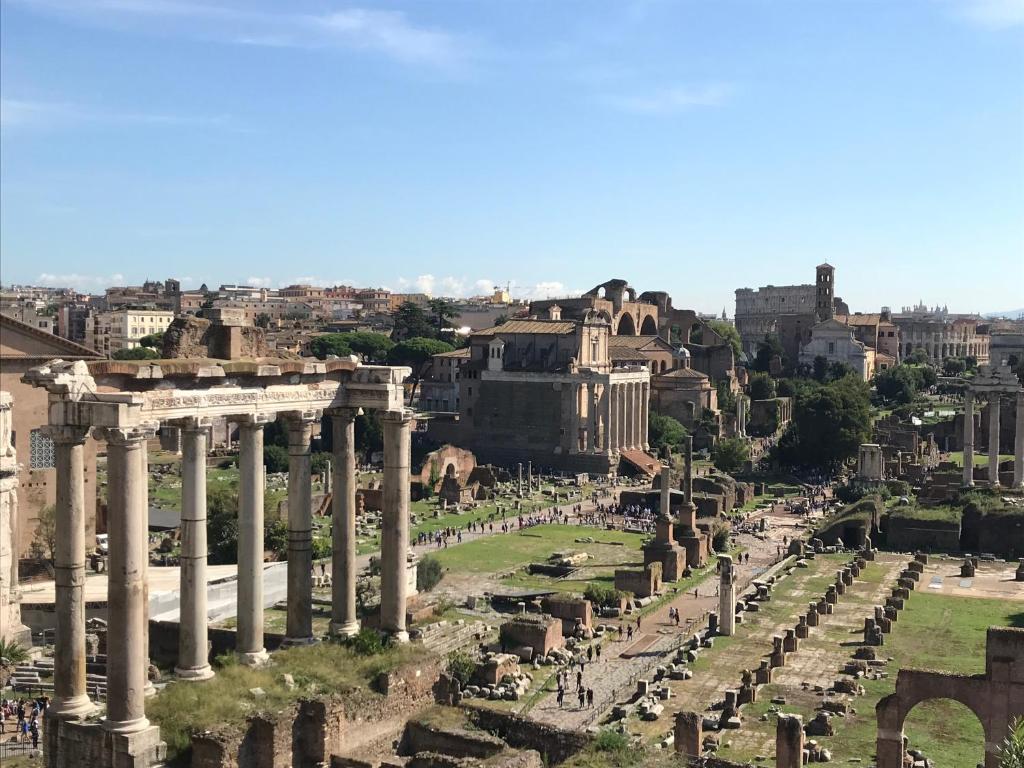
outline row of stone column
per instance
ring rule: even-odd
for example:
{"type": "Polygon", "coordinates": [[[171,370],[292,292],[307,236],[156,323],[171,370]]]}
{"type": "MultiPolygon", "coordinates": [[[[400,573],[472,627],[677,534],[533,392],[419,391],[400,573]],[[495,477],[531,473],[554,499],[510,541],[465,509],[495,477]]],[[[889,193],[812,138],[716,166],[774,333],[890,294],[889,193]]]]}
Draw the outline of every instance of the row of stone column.
{"type": "MultiPolygon", "coordinates": [[[[134,732],[148,727],[144,704],[148,680],[148,473],[146,441],[155,434],[155,424],[144,428],[105,428],[98,434],[108,445],[108,645],[117,651],[108,654],[108,713],[104,725],[110,732],[134,732]]],[[[94,708],[86,692],[84,446],[89,427],[51,427],[49,433],[55,444],[57,476],[55,570],[57,632],[55,647],[54,699],[49,713],[56,717],[79,717],[94,708]]],[[[183,440],[182,479],[180,618],[177,676],[185,680],[203,680],[214,674],[208,662],[206,461],[208,424],[192,418],[181,423],[183,440]]],[[[240,420],[237,651],[240,661],[253,666],[267,659],[263,641],[264,493],[263,428],[274,416],[250,416],[240,420]]],[[[409,640],[405,625],[411,414],[390,412],[383,415],[385,453],[381,628],[399,641],[409,640]]],[[[286,644],[312,644],[312,527],[310,446],[313,423],[320,413],[308,412],[287,415],[289,444],[288,601],[286,644]]],[[[353,635],[359,628],[356,612],[355,475],[354,410],[331,411],[334,441],[332,516],[332,635],[353,635]]]]}
{"type": "Polygon", "coordinates": [[[636,381],[611,384],[607,407],[610,438],[609,443],[610,450],[632,449],[647,450],[647,445],[650,386],[649,382],[636,381]]]}
{"type": "MultiPolygon", "coordinates": [[[[987,474],[989,483],[994,486],[999,486],[999,468],[1000,405],[1001,399],[999,392],[989,392],[988,397],[989,413],[987,474]]],[[[974,486],[974,392],[968,388],[965,393],[965,409],[963,425],[963,485],[974,486]]],[[[1013,488],[1024,488],[1024,390],[1016,394],[1016,417],[1014,443],[1014,465],[1013,488]]]]}

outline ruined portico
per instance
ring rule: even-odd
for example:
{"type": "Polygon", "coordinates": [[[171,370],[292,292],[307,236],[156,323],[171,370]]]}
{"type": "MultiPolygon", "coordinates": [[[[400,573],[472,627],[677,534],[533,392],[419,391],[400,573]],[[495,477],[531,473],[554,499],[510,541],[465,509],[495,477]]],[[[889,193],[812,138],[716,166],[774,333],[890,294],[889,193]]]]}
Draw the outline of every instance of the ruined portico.
{"type": "Polygon", "coordinates": [[[982,365],[974,378],[967,382],[965,390],[965,411],[963,421],[963,486],[975,486],[973,457],[974,453],[974,409],[976,400],[987,400],[989,420],[988,437],[987,483],[994,488],[1000,485],[999,468],[1000,403],[1003,397],[1016,399],[1016,418],[1014,438],[1014,464],[1012,487],[1018,489],[1024,488],[1024,391],[1017,377],[1008,365],[982,365]]]}
{"type": "MultiPolygon", "coordinates": [[[[381,411],[385,425],[384,520],[382,629],[398,641],[406,641],[404,595],[408,533],[409,435],[414,419],[405,411],[402,384],[409,369],[359,365],[354,359],[323,361],[170,361],[154,363],[52,361],[25,374],[25,381],[47,389],[49,427],[57,457],[56,610],[59,621],[55,647],[54,700],[46,716],[47,765],[51,768],[71,767],[85,748],[97,763],[144,768],[161,760],[160,732],[145,716],[146,669],[148,665],[146,600],[147,536],[147,441],[162,423],[183,429],[181,601],[180,647],[176,671],[181,680],[199,680],[212,676],[207,657],[206,605],[205,478],[206,426],[217,417],[240,423],[238,654],[244,664],[264,660],[262,592],[263,563],[263,425],[279,418],[286,421],[289,435],[288,606],[287,634],[290,644],[312,643],[311,511],[309,457],[312,420],[329,413],[344,437],[351,436],[351,420],[359,408],[381,411]],[[107,442],[110,570],[108,582],[108,644],[119,651],[108,658],[108,711],[100,723],[86,719],[94,710],[85,687],[84,537],[82,447],[91,431],[107,442]]],[[[332,634],[355,633],[355,448],[353,439],[335,440],[334,561],[332,634]]]]}

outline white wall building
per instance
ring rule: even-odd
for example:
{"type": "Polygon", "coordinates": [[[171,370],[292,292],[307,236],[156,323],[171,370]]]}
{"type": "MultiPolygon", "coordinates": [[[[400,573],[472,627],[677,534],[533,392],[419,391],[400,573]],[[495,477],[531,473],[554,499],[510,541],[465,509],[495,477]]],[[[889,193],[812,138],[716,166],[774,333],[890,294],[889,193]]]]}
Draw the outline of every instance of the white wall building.
{"type": "Polygon", "coordinates": [[[875,351],[856,339],[852,327],[833,319],[824,321],[813,326],[811,330],[811,340],[802,347],[799,356],[800,363],[813,364],[814,359],[820,355],[830,362],[840,362],[848,364],[866,380],[870,379],[874,372],[874,361],[875,351]]]}
{"type": "Polygon", "coordinates": [[[139,341],[145,336],[165,331],[174,318],[174,313],[166,310],[146,309],[121,309],[109,311],[92,313],[86,319],[86,344],[99,352],[108,356],[121,349],[131,349],[139,346],[139,341]]]}

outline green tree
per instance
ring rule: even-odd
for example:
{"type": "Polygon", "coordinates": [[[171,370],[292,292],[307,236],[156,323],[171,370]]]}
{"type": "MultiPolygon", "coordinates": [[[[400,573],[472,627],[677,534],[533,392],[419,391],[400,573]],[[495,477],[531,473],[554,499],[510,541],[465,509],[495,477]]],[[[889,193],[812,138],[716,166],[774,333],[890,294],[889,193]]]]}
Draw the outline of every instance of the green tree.
{"type": "Polygon", "coordinates": [[[780,440],[775,454],[784,465],[835,469],[843,462],[855,456],[860,444],[868,441],[871,429],[870,403],[868,386],[856,376],[849,376],[826,385],[816,384],[798,392],[794,408],[794,418],[780,440]]]}
{"type": "Polygon", "coordinates": [[[950,357],[943,360],[942,365],[943,376],[954,377],[963,375],[967,369],[966,362],[961,358],[954,358],[950,357]]]}
{"type": "Polygon", "coordinates": [[[742,348],[740,335],[735,326],[727,321],[713,319],[706,322],[707,326],[732,347],[735,358],[739,358],[742,348]]]}
{"type": "Polygon", "coordinates": [[[40,511],[31,547],[34,555],[38,558],[52,561],[54,557],[56,537],[56,510],[54,505],[46,505],[40,511]]]}
{"type": "Polygon", "coordinates": [[[682,424],[673,417],[650,411],[648,422],[648,442],[652,450],[659,454],[665,445],[674,450],[681,447],[688,432],[682,424]]]}
{"type": "Polygon", "coordinates": [[[875,373],[873,381],[876,392],[883,402],[899,404],[908,404],[913,401],[922,382],[915,366],[901,364],[875,373]]]}
{"type": "Polygon", "coordinates": [[[329,356],[346,357],[353,354],[353,350],[349,343],[348,334],[336,333],[329,333],[318,336],[310,342],[310,352],[319,359],[324,360],[329,356]]]}
{"type": "Polygon", "coordinates": [[[825,384],[828,372],[828,361],[826,357],[822,355],[818,355],[813,359],[812,366],[812,375],[815,380],[825,384]]]}
{"type": "Polygon", "coordinates": [[[766,334],[765,339],[758,344],[755,358],[752,365],[754,371],[769,372],[771,359],[777,355],[782,361],[784,357],[784,351],[781,343],[777,336],[772,334],[766,334]]]}
{"type": "Polygon", "coordinates": [[[264,464],[268,473],[276,473],[287,472],[289,468],[289,455],[287,449],[277,445],[265,445],[263,453],[264,464]]]}
{"type": "Polygon", "coordinates": [[[768,374],[761,372],[756,372],[751,375],[749,385],[749,393],[752,400],[767,400],[776,397],[776,386],[775,382],[768,374]]]}
{"type": "Polygon", "coordinates": [[[238,512],[238,496],[237,489],[221,488],[207,493],[207,524],[209,555],[211,564],[231,564],[237,562],[238,512]]]}
{"type": "Polygon", "coordinates": [[[264,532],[264,548],[275,553],[280,558],[284,559],[287,555],[287,544],[288,532],[286,523],[278,518],[265,515],[264,532]]]}
{"type": "Polygon", "coordinates": [[[457,680],[463,687],[469,684],[477,668],[477,664],[471,655],[465,651],[461,650],[457,650],[449,653],[446,666],[449,676],[457,680]]]}
{"type": "Polygon", "coordinates": [[[158,359],[159,355],[155,350],[142,346],[133,348],[116,350],[111,356],[113,360],[141,360],[158,359]]]}
{"type": "Polygon", "coordinates": [[[160,349],[162,348],[164,334],[164,330],[159,332],[143,336],[139,341],[140,345],[147,348],[160,349]]]}
{"type": "Polygon", "coordinates": [[[262,312],[256,316],[254,323],[257,328],[267,329],[271,326],[272,319],[268,313],[262,312]]]}
{"type": "Polygon", "coordinates": [[[394,314],[394,326],[391,338],[396,341],[415,338],[436,338],[436,329],[427,314],[421,307],[412,302],[407,301],[402,303],[394,314]]]}
{"type": "Polygon", "coordinates": [[[791,397],[796,394],[797,388],[793,380],[788,378],[778,380],[776,388],[777,396],[782,397],[791,397]]]}
{"type": "Polygon", "coordinates": [[[433,355],[454,350],[451,344],[432,338],[416,337],[399,342],[389,351],[388,360],[391,365],[408,366],[412,369],[411,380],[413,385],[409,401],[413,403],[418,385],[427,371],[433,355]]]}
{"type": "Polygon", "coordinates": [[[344,334],[347,345],[353,353],[360,355],[365,362],[378,364],[386,362],[388,354],[395,344],[387,335],[378,333],[360,331],[344,334]]]}
{"type": "Polygon", "coordinates": [[[924,365],[928,363],[929,358],[927,352],[922,348],[917,348],[912,353],[908,359],[908,362],[919,365],[924,365]]]}
{"type": "Polygon", "coordinates": [[[445,332],[452,328],[453,325],[451,321],[460,316],[452,302],[446,299],[440,298],[435,298],[429,300],[429,309],[433,322],[437,338],[442,338],[446,335],[445,332]]]}
{"type": "Polygon", "coordinates": [[[734,393],[730,387],[728,381],[723,380],[717,383],[716,389],[718,409],[723,412],[728,413],[735,413],[736,409],[736,398],[734,393]]]}
{"type": "Polygon", "coordinates": [[[443,569],[441,563],[437,558],[430,555],[424,555],[417,564],[417,590],[422,592],[431,590],[440,582],[443,577],[443,569]]]}
{"type": "Polygon", "coordinates": [[[721,471],[727,473],[733,473],[741,470],[750,457],[750,446],[748,440],[738,438],[727,438],[719,440],[714,447],[712,454],[714,466],[721,471]]]}
{"type": "Polygon", "coordinates": [[[356,416],[354,427],[356,448],[367,458],[373,453],[383,450],[383,432],[378,413],[376,410],[356,416]]]}

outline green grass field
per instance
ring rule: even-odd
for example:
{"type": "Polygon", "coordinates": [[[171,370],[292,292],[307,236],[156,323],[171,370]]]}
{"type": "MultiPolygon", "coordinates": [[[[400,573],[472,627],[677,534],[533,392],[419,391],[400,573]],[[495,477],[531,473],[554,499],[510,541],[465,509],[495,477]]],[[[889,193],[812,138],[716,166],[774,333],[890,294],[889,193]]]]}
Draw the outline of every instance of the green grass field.
{"type": "MultiPolygon", "coordinates": [[[[979,453],[976,451],[973,456],[974,467],[987,466],[988,460],[987,454],[979,453]]],[[[947,453],[949,460],[959,466],[963,467],[963,452],[961,451],[947,453]]],[[[999,454],[999,461],[1013,461],[1013,455],[1007,454],[999,454]]]]}

